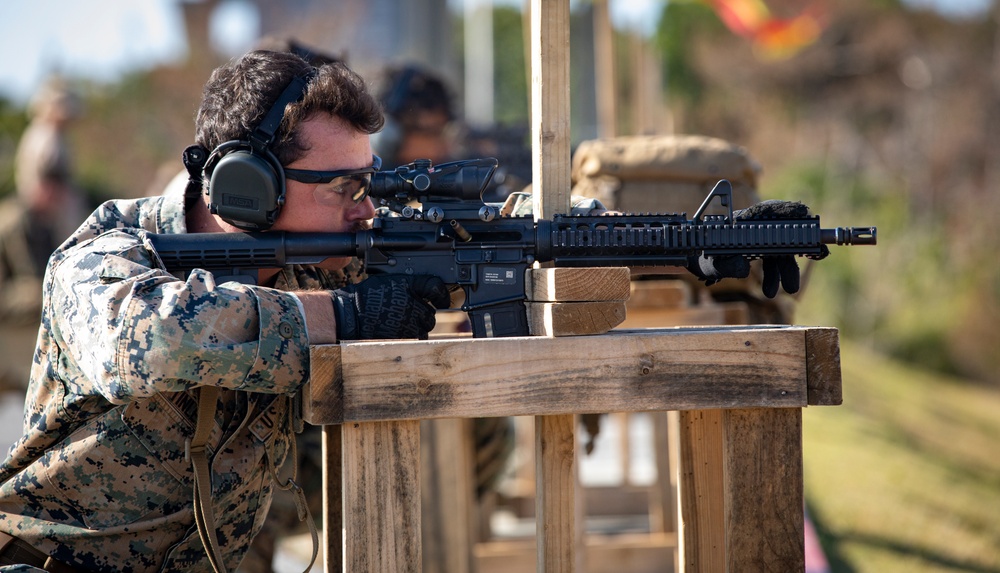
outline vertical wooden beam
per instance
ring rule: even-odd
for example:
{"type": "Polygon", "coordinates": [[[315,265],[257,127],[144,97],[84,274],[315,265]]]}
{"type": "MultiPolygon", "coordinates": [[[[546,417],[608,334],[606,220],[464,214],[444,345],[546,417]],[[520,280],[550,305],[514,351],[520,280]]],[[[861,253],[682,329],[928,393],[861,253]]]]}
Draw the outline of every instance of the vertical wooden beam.
{"type": "Polygon", "coordinates": [[[576,451],[574,435],[575,415],[552,415],[535,417],[536,442],[535,447],[537,484],[536,489],[536,524],[538,543],[537,573],[571,573],[576,571],[576,451]]]}
{"type": "Polygon", "coordinates": [[[473,570],[472,559],[477,523],[474,512],[474,468],[475,464],[471,419],[433,419],[421,421],[422,505],[422,554],[425,573],[468,573],[473,570]]]}
{"type": "Polygon", "coordinates": [[[593,0],[594,51],[598,137],[603,138],[611,138],[617,136],[616,78],[614,60],[614,32],[609,13],[609,0],[593,0]]]}
{"type": "Polygon", "coordinates": [[[322,541],[325,573],[341,573],[343,569],[344,548],[343,543],[343,519],[342,442],[341,425],[323,425],[322,430],[322,454],[324,462],[323,475],[323,537],[322,541]]]}
{"type": "Polygon", "coordinates": [[[532,186],[535,218],[551,218],[554,214],[568,213],[570,206],[570,53],[569,49],[570,25],[569,0],[531,0],[531,112],[533,155],[532,186]]]}
{"type": "Polygon", "coordinates": [[[725,498],[725,511],[728,571],[803,571],[805,567],[802,442],[801,438],[802,414],[800,408],[764,408],[725,411],[724,473],[726,477],[725,498]]]}
{"type": "MultiPolygon", "coordinates": [[[[531,111],[533,158],[533,210],[535,218],[550,218],[554,215],[570,212],[570,19],[569,0],[531,0],[530,8],[531,68],[531,111]]],[[[538,546],[537,569],[539,573],[573,573],[576,569],[577,547],[575,415],[559,415],[536,417],[536,511],[538,546]]]]}
{"type": "Polygon", "coordinates": [[[843,404],[842,387],[842,378],[839,339],[839,331],[835,328],[812,328],[805,332],[807,374],[807,404],[812,405],[839,405],[843,404]]]}
{"type": "Polygon", "coordinates": [[[679,538],[682,572],[745,571],[802,571],[805,565],[804,544],[803,477],[801,431],[801,408],[760,408],[756,409],[691,411],[681,412],[681,481],[680,485],[681,521],[679,538]]]}
{"type": "Polygon", "coordinates": [[[679,497],[680,503],[679,546],[681,570],[686,573],[699,572],[725,572],[725,525],[723,457],[724,422],[722,410],[680,411],[680,472],[679,497]]]}
{"type": "Polygon", "coordinates": [[[679,455],[678,415],[676,411],[670,412],[650,412],[653,428],[653,439],[657,477],[656,481],[650,490],[650,521],[651,531],[660,532],[677,532],[677,471],[679,455]]]}
{"type": "MultiPolygon", "coordinates": [[[[671,531],[677,534],[678,542],[681,538],[680,531],[680,468],[681,464],[680,459],[681,440],[680,423],[680,412],[670,410],[667,414],[669,460],[670,470],[670,492],[672,496],[672,519],[670,523],[672,527],[671,531]]],[[[673,564],[675,572],[681,572],[682,568],[680,560],[681,552],[678,548],[673,554],[674,560],[673,564]]]]}
{"type": "Polygon", "coordinates": [[[344,519],[346,528],[346,571],[353,573],[410,572],[419,573],[421,569],[421,545],[419,420],[389,422],[349,423],[343,426],[344,519]]]}

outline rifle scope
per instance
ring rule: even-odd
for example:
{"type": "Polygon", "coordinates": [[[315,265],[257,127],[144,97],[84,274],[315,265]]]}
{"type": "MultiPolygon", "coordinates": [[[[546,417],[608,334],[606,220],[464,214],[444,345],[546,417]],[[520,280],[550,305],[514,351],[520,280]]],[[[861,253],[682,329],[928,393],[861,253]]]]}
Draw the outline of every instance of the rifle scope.
{"type": "Polygon", "coordinates": [[[479,158],[481,159],[463,160],[433,165],[430,160],[424,159],[399,167],[394,170],[376,172],[373,177],[370,195],[375,199],[393,199],[401,201],[429,198],[449,200],[480,200],[498,165],[498,160],[494,158],[479,158]]]}

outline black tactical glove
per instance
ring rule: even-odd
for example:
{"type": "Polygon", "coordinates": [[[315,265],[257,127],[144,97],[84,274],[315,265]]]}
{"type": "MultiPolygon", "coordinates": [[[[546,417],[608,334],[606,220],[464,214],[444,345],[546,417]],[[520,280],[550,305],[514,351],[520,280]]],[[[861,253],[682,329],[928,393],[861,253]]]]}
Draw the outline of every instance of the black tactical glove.
{"type": "MultiPolygon", "coordinates": [[[[741,255],[709,256],[690,257],[686,268],[709,286],[724,278],[746,278],[750,271],[750,262],[741,255]]],[[[782,255],[762,258],[763,278],[762,293],[769,298],[775,298],[779,285],[790,295],[799,291],[800,283],[799,267],[793,255],[782,255]]],[[[794,219],[806,217],[809,213],[808,207],[801,203],[777,200],[768,200],[734,212],[734,219],[739,220],[778,219],[794,219]]],[[[821,255],[817,258],[823,258],[829,254],[828,248],[823,244],[821,255]]]]}
{"type": "Polygon", "coordinates": [[[426,339],[435,325],[435,308],[443,309],[450,305],[450,295],[445,283],[438,277],[427,275],[412,275],[391,274],[372,276],[362,282],[332,291],[339,340],[385,339],[410,338],[426,339]]]}

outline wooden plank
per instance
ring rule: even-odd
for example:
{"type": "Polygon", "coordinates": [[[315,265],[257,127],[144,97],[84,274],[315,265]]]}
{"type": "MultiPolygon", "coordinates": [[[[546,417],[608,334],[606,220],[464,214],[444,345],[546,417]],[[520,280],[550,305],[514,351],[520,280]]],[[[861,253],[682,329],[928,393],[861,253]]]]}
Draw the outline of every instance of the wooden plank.
{"type": "MultiPolygon", "coordinates": [[[[587,517],[635,515],[646,514],[649,510],[652,502],[651,488],[647,485],[589,485],[583,488],[584,503],[587,517]]],[[[518,518],[532,518],[535,514],[533,487],[528,495],[505,496],[503,506],[518,518]]]]}
{"type": "Polygon", "coordinates": [[[538,544],[537,573],[571,573],[577,570],[576,561],[576,452],[574,432],[576,416],[570,415],[540,416],[536,418],[536,473],[538,480],[536,487],[536,524],[538,544]]]}
{"type": "Polygon", "coordinates": [[[680,472],[679,495],[680,508],[679,541],[679,557],[684,573],[726,571],[725,488],[723,457],[723,441],[724,437],[723,414],[722,410],[680,411],[680,472]]]}
{"type": "Polygon", "coordinates": [[[533,211],[535,218],[550,219],[555,214],[569,213],[571,188],[570,165],[570,52],[569,48],[570,20],[569,0],[531,0],[530,10],[531,72],[531,115],[533,159],[532,163],[533,211]]]}
{"type": "Polygon", "coordinates": [[[843,401],[842,392],[842,378],[840,362],[839,331],[834,328],[814,328],[806,332],[806,358],[808,378],[807,395],[809,405],[841,405],[843,401]]]}
{"type": "MultiPolygon", "coordinates": [[[[673,503],[672,527],[672,533],[679,538],[680,525],[680,450],[681,446],[680,427],[680,411],[668,411],[667,416],[667,424],[670,432],[668,439],[669,445],[670,487],[673,503]]],[[[673,553],[673,563],[675,570],[681,571],[680,550],[673,553]]]]}
{"type": "Polygon", "coordinates": [[[535,336],[563,336],[604,334],[621,324],[626,318],[626,307],[623,301],[607,301],[603,302],[525,303],[530,333],[535,336]]]}
{"type": "Polygon", "coordinates": [[[629,299],[631,290],[630,271],[625,267],[565,267],[561,268],[527,269],[525,277],[526,300],[534,302],[564,302],[625,301],[629,299]]]}
{"type": "MultiPolygon", "coordinates": [[[[722,305],[710,305],[693,307],[653,309],[645,308],[637,310],[626,304],[626,319],[618,326],[623,329],[646,328],[657,328],[681,326],[726,324],[726,320],[729,318],[726,307],[722,305]]],[[[743,305],[745,303],[726,303],[743,305]]]]}
{"type": "Polygon", "coordinates": [[[420,418],[498,416],[755,407],[800,407],[806,405],[805,327],[706,327],[612,332],[594,337],[478,339],[341,343],[342,385],[328,379],[311,382],[307,422],[315,424],[420,418]]]}
{"type": "Polygon", "coordinates": [[[409,572],[419,573],[421,569],[421,541],[419,431],[419,421],[352,423],[343,426],[344,517],[346,533],[346,570],[352,573],[409,572]]]}
{"type": "Polygon", "coordinates": [[[657,473],[656,481],[650,488],[649,512],[651,529],[657,532],[677,532],[677,471],[679,451],[678,418],[675,412],[654,412],[650,414],[653,428],[654,459],[657,473]]]}
{"type": "Polygon", "coordinates": [[[726,486],[724,494],[727,561],[727,571],[804,571],[804,534],[802,442],[801,434],[802,416],[800,408],[729,410],[725,412],[724,472],[726,476],[726,486]]]}
{"type": "Polygon", "coordinates": [[[638,310],[647,308],[654,309],[687,307],[692,305],[694,298],[691,285],[681,280],[641,280],[630,282],[629,308],[638,310]]]}
{"type": "Polygon", "coordinates": [[[341,426],[337,425],[323,426],[322,446],[322,456],[324,461],[322,482],[323,486],[323,537],[322,542],[325,573],[341,573],[343,569],[344,546],[343,541],[343,509],[342,441],[341,426]]]}
{"type": "Polygon", "coordinates": [[[422,507],[423,571],[430,573],[468,573],[472,568],[474,496],[474,469],[471,419],[437,419],[421,421],[422,507]]]}
{"type": "MultiPolygon", "coordinates": [[[[677,544],[676,535],[659,533],[648,534],[632,533],[623,533],[609,536],[593,535],[588,536],[584,552],[587,565],[586,573],[671,573],[676,570],[672,563],[677,544]]],[[[477,573],[532,573],[536,570],[535,555],[537,549],[534,539],[498,540],[478,544],[475,549],[477,573]]]]}
{"type": "MultiPolygon", "coordinates": [[[[343,419],[343,406],[342,402],[343,394],[343,374],[341,366],[341,344],[310,345],[310,379],[303,387],[301,391],[302,413],[305,421],[321,426],[324,422],[314,421],[321,419],[339,420],[343,419]]],[[[327,422],[335,425],[340,422],[327,422]]]]}

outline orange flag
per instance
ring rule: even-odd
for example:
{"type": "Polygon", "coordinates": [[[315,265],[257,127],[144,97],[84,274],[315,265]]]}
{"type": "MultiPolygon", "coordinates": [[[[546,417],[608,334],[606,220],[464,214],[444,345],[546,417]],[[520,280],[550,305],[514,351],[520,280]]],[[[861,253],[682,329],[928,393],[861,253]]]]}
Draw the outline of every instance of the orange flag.
{"type": "Polygon", "coordinates": [[[703,0],[712,7],[723,22],[732,32],[750,40],[760,55],[775,58],[789,57],[818,39],[822,30],[821,15],[815,5],[808,7],[794,18],[786,19],[775,17],[762,0],[703,0]]]}

